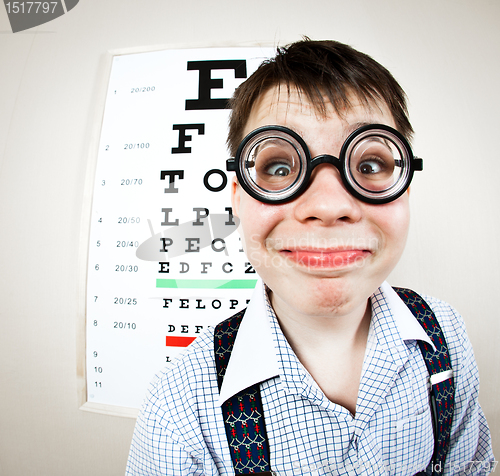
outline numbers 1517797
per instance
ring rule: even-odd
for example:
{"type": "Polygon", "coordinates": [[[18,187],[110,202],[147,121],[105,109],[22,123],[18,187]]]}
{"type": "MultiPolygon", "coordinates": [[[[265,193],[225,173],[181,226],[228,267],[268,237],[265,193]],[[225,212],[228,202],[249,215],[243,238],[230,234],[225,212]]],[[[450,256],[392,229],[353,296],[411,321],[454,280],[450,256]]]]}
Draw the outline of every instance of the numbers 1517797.
{"type": "Polygon", "coordinates": [[[56,2],[24,1],[20,2],[16,1],[12,2],[5,3],[8,14],[21,14],[40,13],[44,13],[46,14],[54,12],[59,3],[60,2],[56,2]]]}

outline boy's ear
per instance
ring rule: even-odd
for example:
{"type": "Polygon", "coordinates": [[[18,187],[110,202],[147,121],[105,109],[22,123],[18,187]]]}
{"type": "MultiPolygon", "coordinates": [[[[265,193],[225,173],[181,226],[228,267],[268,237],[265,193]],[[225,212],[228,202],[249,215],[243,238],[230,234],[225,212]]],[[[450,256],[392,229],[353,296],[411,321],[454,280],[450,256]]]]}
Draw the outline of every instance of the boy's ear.
{"type": "Polygon", "coordinates": [[[239,184],[236,176],[233,176],[231,183],[231,195],[232,211],[233,215],[237,216],[238,218],[239,214],[240,196],[242,190],[239,184]]]}

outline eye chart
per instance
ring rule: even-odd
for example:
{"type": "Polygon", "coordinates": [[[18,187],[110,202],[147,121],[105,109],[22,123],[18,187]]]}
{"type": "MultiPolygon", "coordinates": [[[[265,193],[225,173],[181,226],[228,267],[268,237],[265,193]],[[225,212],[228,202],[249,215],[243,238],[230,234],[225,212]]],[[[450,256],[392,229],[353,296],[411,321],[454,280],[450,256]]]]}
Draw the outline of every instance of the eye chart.
{"type": "Polygon", "coordinates": [[[168,50],[113,56],[97,154],[92,205],[87,273],[86,314],[86,372],[87,400],[95,409],[100,406],[139,409],[152,377],[196,338],[207,326],[214,325],[245,307],[258,278],[243,252],[230,200],[230,174],[225,171],[225,161],[229,157],[225,144],[229,112],[226,108],[227,100],[239,84],[252,73],[263,60],[273,54],[273,48],[209,48],[168,50]]]}

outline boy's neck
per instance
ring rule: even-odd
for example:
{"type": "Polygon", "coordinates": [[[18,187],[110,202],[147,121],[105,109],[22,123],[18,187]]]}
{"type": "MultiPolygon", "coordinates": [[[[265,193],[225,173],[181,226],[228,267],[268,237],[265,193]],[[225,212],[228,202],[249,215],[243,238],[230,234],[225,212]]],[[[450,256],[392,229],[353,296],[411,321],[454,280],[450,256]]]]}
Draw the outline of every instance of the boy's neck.
{"type": "Polygon", "coordinates": [[[369,301],[363,306],[346,315],[330,316],[306,316],[283,309],[277,299],[271,293],[270,298],[281,328],[291,347],[301,362],[328,398],[332,401],[345,407],[354,415],[371,318],[371,307],[369,301]]]}

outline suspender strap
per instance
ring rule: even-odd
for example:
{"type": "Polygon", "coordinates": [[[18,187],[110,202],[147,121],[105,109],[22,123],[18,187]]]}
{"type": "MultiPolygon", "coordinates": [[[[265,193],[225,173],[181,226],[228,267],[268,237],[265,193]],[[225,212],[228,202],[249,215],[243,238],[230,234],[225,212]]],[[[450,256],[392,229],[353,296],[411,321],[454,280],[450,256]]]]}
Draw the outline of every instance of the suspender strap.
{"type": "MultiPolygon", "coordinates": [[[[270,468],[269,448],[260,393],[259,383],[246,389],[224,402],[222,408],[227,438],[236,475],[247,474],[269,476],[273,474],[270,468]]],[[[244,310],[215,326],[214,339],[215,356],[219,391],[220,391],[227,366],[241,320],[244,314],[244,310]]]]}
{"type": "Polygon", "coordinates": [[[450,436],[454,406],[454,383],[451,362],[443,333],[434,314],[426,302],[416,293],[408,289],[400,288],[393,288],[405,303],[424,329],[434,344],[436,351],[428,344],[422,341],[418,342],[426,365],[430,375],[431,392],[430,393],[431,407],[433,418],[434,437],[435,445],[433,459],[433,469],[435,474],[441,474],[444,469],[446,456],[450,445],[450,436]]]}

